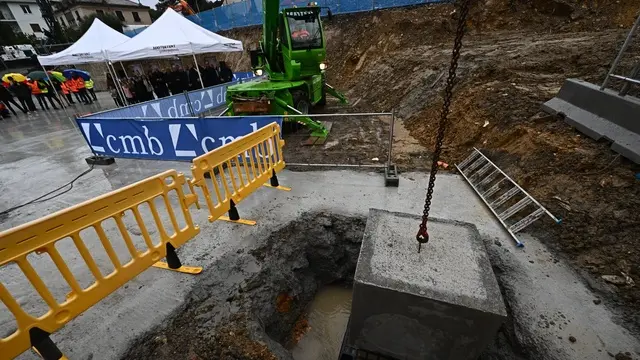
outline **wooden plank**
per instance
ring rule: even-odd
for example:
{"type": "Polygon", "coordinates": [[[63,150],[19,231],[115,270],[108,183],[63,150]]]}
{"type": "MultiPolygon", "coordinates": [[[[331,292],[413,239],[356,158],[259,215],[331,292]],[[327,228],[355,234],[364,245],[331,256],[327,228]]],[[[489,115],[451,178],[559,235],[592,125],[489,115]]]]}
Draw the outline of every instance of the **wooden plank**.
{"type": "Polygon", "coordinates": [[[333,125],[333,122],[329,121],[321,121],[321,122],[325,127],[327,130],[327,137],[309,137],[304,143],[303,141],[303,146],[319,145],[323,145],[326,141],[329,135],[333,125]]]}

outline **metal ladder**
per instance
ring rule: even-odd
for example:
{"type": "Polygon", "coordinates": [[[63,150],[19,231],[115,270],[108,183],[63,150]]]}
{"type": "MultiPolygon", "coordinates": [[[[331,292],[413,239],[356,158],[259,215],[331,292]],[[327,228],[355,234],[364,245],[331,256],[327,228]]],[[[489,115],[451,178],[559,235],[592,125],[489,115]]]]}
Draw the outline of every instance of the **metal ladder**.
{"type": "Polygon", "coordinates": [[[552,214],[476,148],[462,163],[454,165],[500,222],[514,239],[518,247],[525,246],[515,235],[546,213],[558,224],[563,221],[552,214]]]}

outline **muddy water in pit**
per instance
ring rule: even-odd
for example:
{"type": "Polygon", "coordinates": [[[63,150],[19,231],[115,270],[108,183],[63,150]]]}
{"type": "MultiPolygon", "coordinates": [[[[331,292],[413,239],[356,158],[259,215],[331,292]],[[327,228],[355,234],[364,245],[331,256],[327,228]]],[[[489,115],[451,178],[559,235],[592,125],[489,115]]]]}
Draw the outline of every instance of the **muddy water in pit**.
{"type": "Polygon", "coordinates": [[[295,360],[337,360],[350,313],[351,308],[352,292],[352,288],[336,285],[322,287],[310,305],[307,311],[307,317],[310,328],[308,331],[291,351],[295,360]]]}

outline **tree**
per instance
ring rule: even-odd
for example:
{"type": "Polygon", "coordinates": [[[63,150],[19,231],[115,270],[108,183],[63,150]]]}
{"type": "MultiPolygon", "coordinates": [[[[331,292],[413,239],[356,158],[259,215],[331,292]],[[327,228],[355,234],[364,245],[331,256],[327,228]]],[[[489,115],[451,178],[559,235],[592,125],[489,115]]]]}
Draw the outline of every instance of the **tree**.
{"type": "Polygon", "coordinates": [[[87,17],[84,17],[77,27],[71,28],[66,30],[66,34],[69,41],[75,42],[89,29],[93,22],[95,18],[97,18],[110,27],[119,32],[123,33],[123,25],[121,20],[114,15],[106,13],[102,14],[93,14],[87,17]]]}
{"type": "Polygon", "coordinates": [[[37,44],[38,42],[34,35],[28,36],[21,32],[16,30],[11,26],[5,22],[0,22],[0,46],[4,46],[24,44],[37,44]]]}
{"type": "Polygon", "coordinates": [[[116,15],[108,13],[104,13],[102,14],[93,14],[87,17],[83,18],[82,22],[79,24],[79,28],[82,33],[86,32],[89,28],[93,22],[96,17],[108,26],[117,31],[123,33],[123,23],[116,15]]]}
{"type": "Polygon", "coordinates": [[[63,43],[67,41],[61,26],[55,17],[54,14],[53,4],[51,0],[35,0],[39,7],[43,19],[44,19],[48,29],[44,29],[44,33],[51,43],[63,43]]]}

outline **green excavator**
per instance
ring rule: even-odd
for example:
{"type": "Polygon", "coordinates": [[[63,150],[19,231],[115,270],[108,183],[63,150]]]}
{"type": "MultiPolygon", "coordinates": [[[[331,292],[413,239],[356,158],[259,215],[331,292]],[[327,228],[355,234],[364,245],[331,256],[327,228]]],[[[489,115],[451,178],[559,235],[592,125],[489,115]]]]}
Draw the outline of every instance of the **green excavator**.
{"type": "MultiPolygon", "coordinates": [[[[327,95],[335,96],[343,105],[347,103],[346,97],[326,83],[326,41],[320,16],[322,8],[315,3],[310,3],[304,7],[287,8],[280,11],[279,0],[263,0],[264,17],[263,22],[263,34],[259,49],[251,51],[251,64],[256,75],[267,75],[264,79],[231,86],[227,89],[228,115],[266,115],[308,114],[312,106],[325,104],[327,95]]],[[[303,124],[310,129],[312,137],[326,138],[329,132],[323,124],[308,117],[295,117],[288,120],[303,124]]]]}

